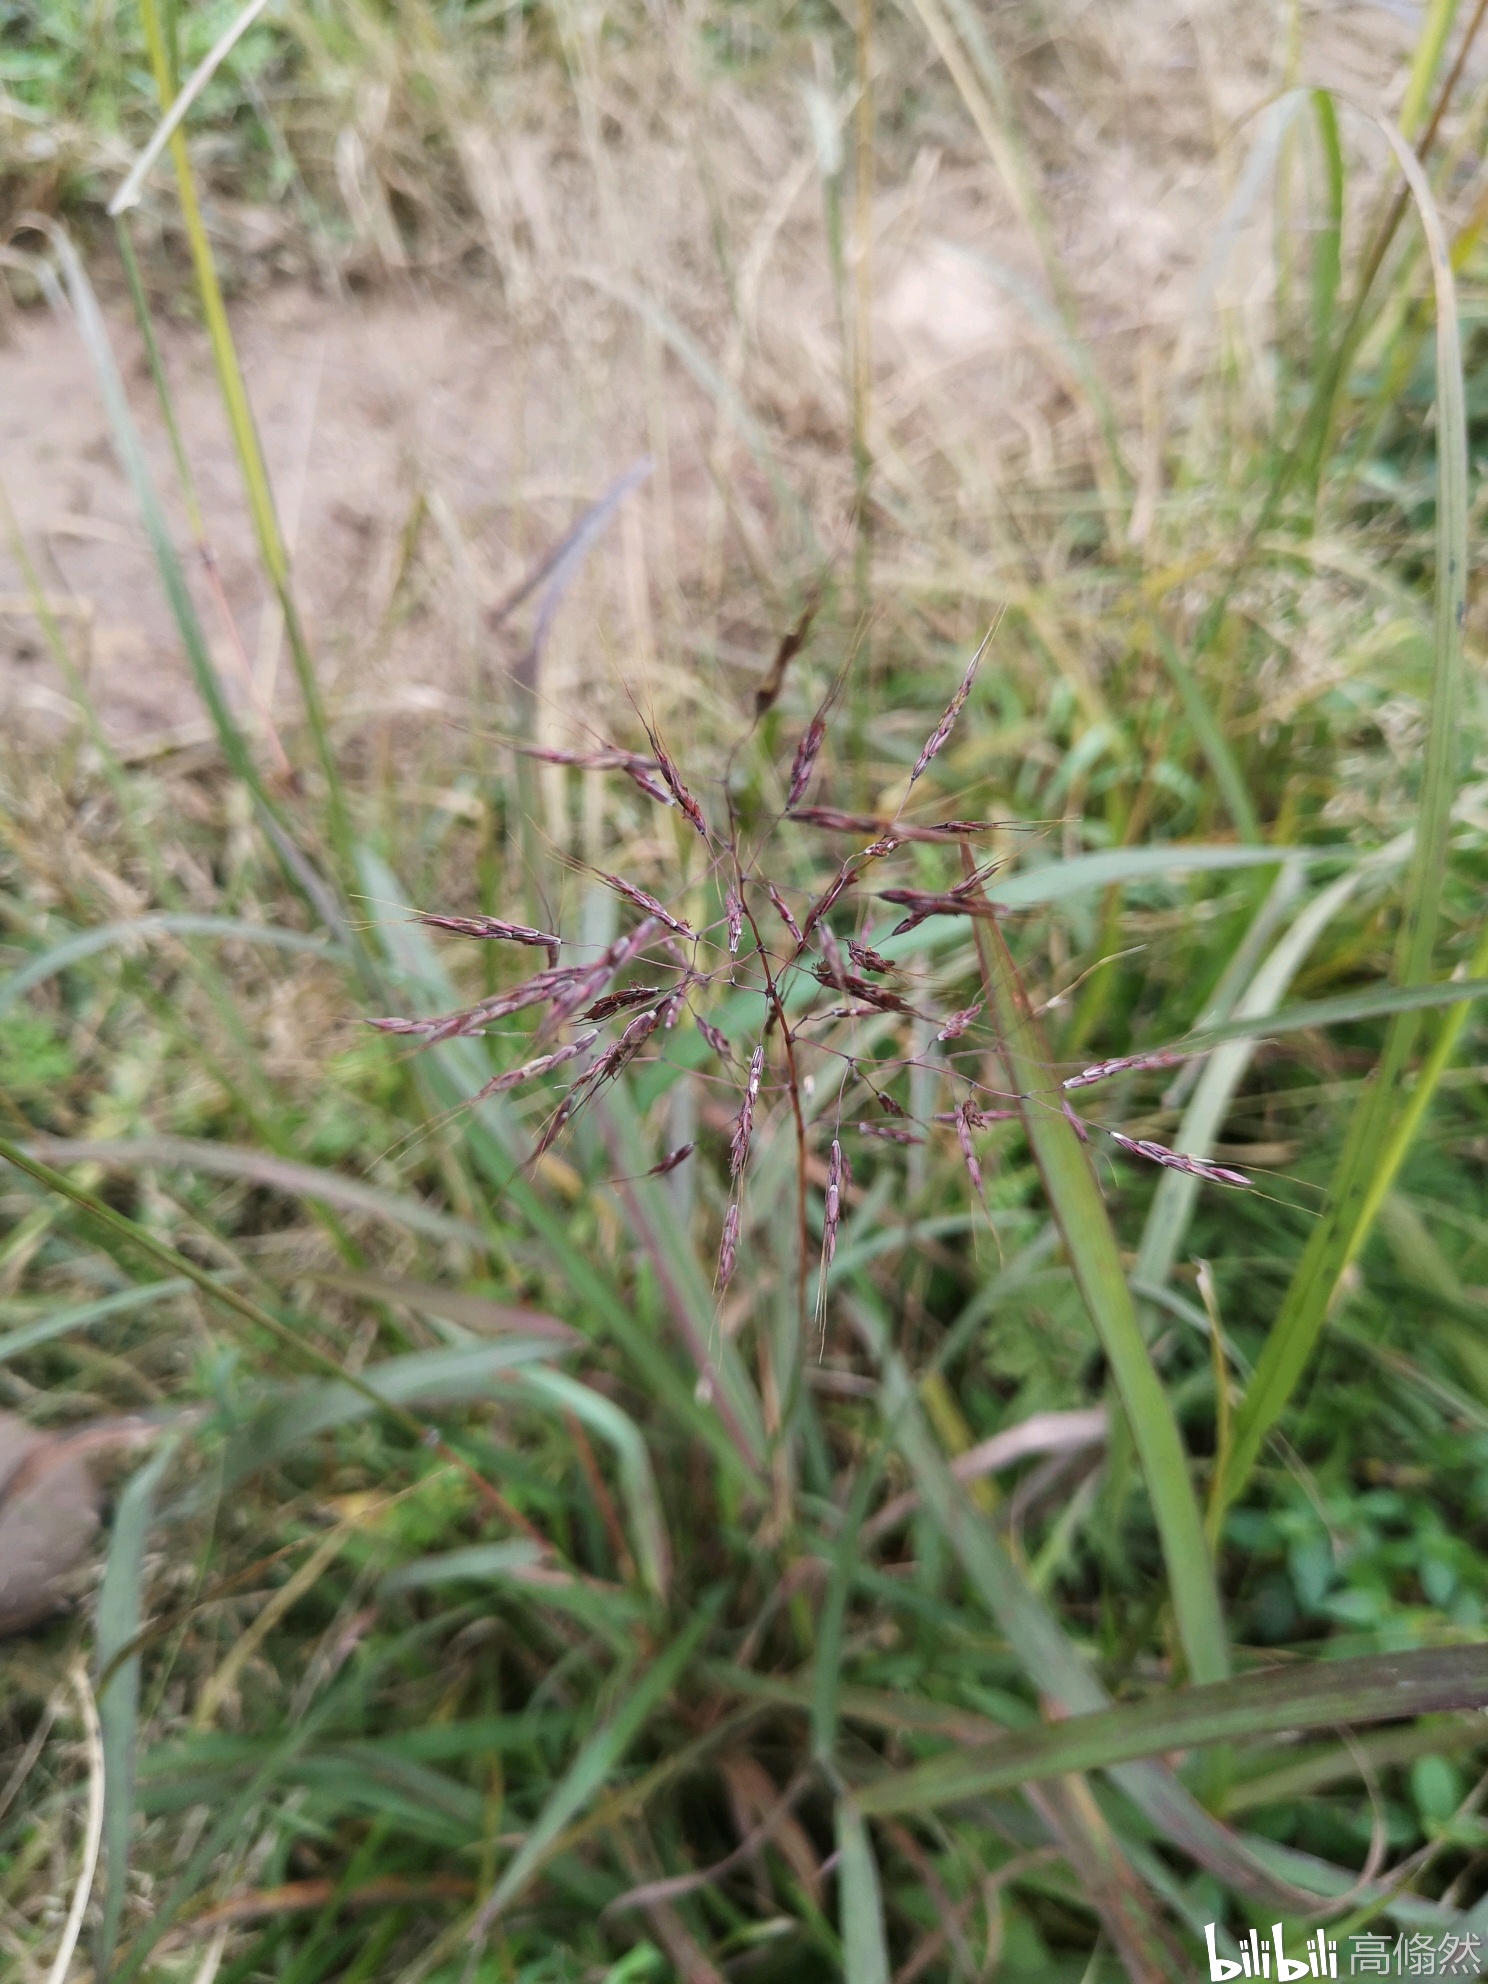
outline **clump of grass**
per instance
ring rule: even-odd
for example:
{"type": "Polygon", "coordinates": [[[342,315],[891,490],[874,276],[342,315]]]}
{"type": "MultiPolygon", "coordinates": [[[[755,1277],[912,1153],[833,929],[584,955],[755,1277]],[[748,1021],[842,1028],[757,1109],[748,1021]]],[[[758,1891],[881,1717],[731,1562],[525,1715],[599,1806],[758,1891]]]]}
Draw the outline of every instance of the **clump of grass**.
{"type": "MultiPolygon", "coordinates": [[[[558,601],[604,529],[633,530],[640,475],[625,479],[487,613],[493,643],[533,601],[508,703],[447,734],[368,745],[353,714],[283,725],[289,780],[219,683],[82,264],[61,239],[54,265],[91,347],[218,740],[204,762],[125,768],[95,727],[94,756],[8,762],[5,895],[17,959],[0,992],[10,1227],[0,1251],[6,1401],[40,1424],[152,1447],[121,1479],[100,1595],[15,1659],[3,1704],[19,1759],[0,1824],[5,1933],[33,1969],[84,1927],[98,1975],[395,1979],[1085,1977],[1109,1955],[1133,1978],[1176,1977],[1256,1923],[1475,1935],[1487,1566],[1475,1511],[1488,1454],[1482,1354],[1480,1086],[1453,1068],[1482,959],[1478,798],[1453,755],[1479,728],[1459,689],[1469,488],[1451,266],[1472,275],[1473,217],[1439,229],[1423,172],[1405,160],[1432,245],[1435,426],[1409,430],[1430,502],[1381,504],[1376,413],[1357,353],[1398,354],[1430,317],[1396,236],[1345,259],[1338,120],[1319,113],[1326,207],[1305,338],[1278,317],[1272,409],[1239,363],[1207,386],[1165,495],[1126,484],[1130,440],[1078,334],[1078,300],[1052,279],[1045,321],[1070,385],[1067,449],[1007,525],[930,401],[895,428],[867,355],[864,199],[848,203],[830,103],[814,138],[845,346],[831,476],[766,425],[746,297],[720,367],[634,275],[625,294],[719,420],[711,459],[734,550],[690,603],[678,576],[651,662],[571,718],[550,644],[558,601]],[[751,587],[755,654],[713,632],[700,684],[687,613],[729,614],[751,587]],[[463,813],[411,804],[399,776],[427,755],[473,802],[463,813]]],[[[1041,254],[1051,238],[992,50],[964,9],[935,6],[923,25],[1041,254]]],[[[528,24],[569,66],[597,202],[623,214],[606,158],[606,55],[588,25],[558,11],[528,24]]],[[[208,316],[274,589],[294,607],[225,314],[208,316]]],[[[462,105],[441,45],[356,13],[362,64],[395,57],[462,105]]],[[[1457,83],[1434,12],[1410,90],[1434,141],[1457,83]]],[[[161,98],[183,79],[167,16],[154,17],[161,98]]],[[[212,244],[189,228],[210,302],[212,244]]],[[[1450,215],[1471,194],[1437,170],[1450,215]]]]}

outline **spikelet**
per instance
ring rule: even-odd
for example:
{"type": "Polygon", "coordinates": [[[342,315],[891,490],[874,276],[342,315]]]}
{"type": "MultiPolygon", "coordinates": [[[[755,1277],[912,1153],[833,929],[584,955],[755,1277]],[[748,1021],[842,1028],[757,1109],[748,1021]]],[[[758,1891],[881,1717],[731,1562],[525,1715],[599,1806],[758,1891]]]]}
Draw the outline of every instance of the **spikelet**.
{"type": "Polygon", "coordinates": [[[981,1011],[983,1002],[979,1000],[967,1008],[960,1009],[948,1016],[936,1035],[937,1041],[946,1042],[954,1040],[962,1036],[981,1011]]]}
{"type": "Polygon", "coordinates": [[[727,1038],[722,1031],[700,1015],[694,1014],[694,1021],[699,1032],[716,1054],[725,1059],[731,1058],[731,1049],[727,1038]]]}
{"type": "Polygon", "coordinates": [[[825,1196],[823,1234],[823,1268],[829,1267],[834,1259],[841,1213],[841,1200],[843,1177],[843,1156],[840,1140],[834,1136],[829,1153],[828,1172],[825,1196]]]}
{"type": "Polygon", "coordinates": [[[706,841],[709,837],[707,823],[700,806],[682,780],[675,764],[655,734],[648,728],[648,736],[661,777],[676,803],[701,837],[706,841]]]}
{"type": "MultiPolygon", "coordinates": [[[[848,948],[851,957],[861,971],[876,975],[884,975],[893,971],[893,965],[876,950],[855,940],[849,940],[848,948]]],[[[947,1037],[941,1033],[940,1038],[947,1037]]]]}
{"type": "Polygon", "coordinates": [[[604,871],[596,871],[600,879],[649,917],[655,919],[669,929],[695,944],[698,938],[690,926],[676,917],[655,898],[629,880],[604,871]]]}
{"type": "Polygon", "coordinates": [[[803,941],[802,931],[790,909],[773,882],[767,882],[766,887],[772,905],[799,948],[803,941]]]}
{"type": "Polygon", "coordinates": [[[859,1133],[869,1137],[902,1145],[919,1145],[925,1140],[911,1131],[891,1124],[873,1123],[861,1121],[855,1126],[859,1133]]]}
{"type": "Polygon", "coordinates": [[[740,1204],[735,1200],[730,1203],[725,1215],[722,1232],[716,1279],[717,1290],[721,1294],[727,1287],[734,1272],[740,1228],[740,1204]]]}
{"type": "Polygon", "coordinates": [[[1212,1162],[1174,1151],[1152,1141],[1134,1139],[1111,1129],[1108,1133],[1122,1149],[1160,1166],[1205,1180],[1235,1188],[1249,1189],[1253,1182],[1248,1175],[1212,1162]]]}
{"type": "Polygon", "coordinates": [[[1092,1065],[1065,1079],[1061,1086],[1067,1091],[1086,1087],[1121,1073],[1166,1068],[1182,1064],[1188,1057],[1181,1053],[1170,1050],[1159,1050],[1151,1053],[1116,1058],[1092,1065]]]}
{"type": "Polygon", "coordinates": [[[826,719],[824,706],[814,717],[800,741],[793,761],[787,798],[787,810],[793,809],[808,787],[825,737],[826,719]]]}
{"type": "Polygon", "coordinates": [[[493,1077],[472,1100],[478,1102],[545,1074],[582,1054],[598,1037],[597,1030],[590,1030],[556,1050],[528,1061],[520,1066],[493,1077]]]}
{"type": "Polygon", "coordinates": [[[972,1138],[970,1113],[975,1106],[967,1101],[956,1113],[956,1123],[958,1139],[969,1176],[976,1192],[980,1195],[983,1191],[983,1176],[972,1138]]]}
{"type": "Polygon", "coordinates": [[[961,684],[939,723],[924,746],[911,773],[909,783],[913,785],[948,741],[955,724],[970,694],[974,678],[987,642],[991,637],[989,633],[969,663],[961,684]]]}

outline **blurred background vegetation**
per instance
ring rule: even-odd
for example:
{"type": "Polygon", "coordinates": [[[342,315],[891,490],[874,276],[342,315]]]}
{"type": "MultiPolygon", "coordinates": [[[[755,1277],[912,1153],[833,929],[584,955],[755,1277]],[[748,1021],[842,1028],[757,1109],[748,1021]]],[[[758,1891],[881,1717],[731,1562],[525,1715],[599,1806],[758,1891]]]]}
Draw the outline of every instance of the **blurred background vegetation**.
{"type": "MultiPolygon", "coordinates": [[[[997,5],[270,2],[221,61],[125,213],[107,210],[171,99],[242,13],[232,5],[0,0],[1,273],[0,1210],[0,1557],[66,1603],[39,1619],[0,1595],[0,1947],[15,1976],[255,1982],[1194,1977],[1250,1928],[1408,1939],[1470,1976],[1488,1939],[1484,1623],[1488,1599],[1488,1144],[1479,1013],[1441,988],[1488,975],[1481,595],[1471,579],[1481,511],[1488,57],[1480,6],[997,5]],[[831,1274],[817,1268],[828,1184],[825,1114],[806,1125],[810,1305],[801,1313],[792,1097],[757,986],[698,998],[732,1058],[685,1025],[534,1158],[563,1077],[469,1099],[547,1045],[525,1021],[414,1053],[367,1016],[443,1012],[515,984],[526,956],[421,929],[414,910],[535,923],[587,958],[636,919],[595,876],[619,872],[698,929],[722,929],[725,874],[684,822],[595,752],[671,753],[719,836],[778,819],[800,737],[832,701],[814,799],[862,816],[985,819],[1008,953],[945,916],[898,942],[865,894],[832,912],[839,939],[885,945],[915,1008],[839,1038],[917,1142],[858,1136],[831,1274]],[[738,1083],[757,1040],[770,1053],[733,1284],[713,1294],[738,1083]],[[981,1005],[963,1043],[1008,1119],[956,1127],[934,1014],[981,1005]],[[912,794],[911,769],[990,627],[968,705],[912,794]],[[1088,1145],[1055,1104],[1066,1076],[1135,1056],[1080,1101],[1088,1145]],[[1244,1173],[1230,1190],[1142,1157],[1137,1140],[1244,1173]]],[[[800,919],[846,851],[782,819],[762,868],[800,919]]],[[[962,877],[949,846],[902,848],[894,880],[942,892],[962,877]]]]}

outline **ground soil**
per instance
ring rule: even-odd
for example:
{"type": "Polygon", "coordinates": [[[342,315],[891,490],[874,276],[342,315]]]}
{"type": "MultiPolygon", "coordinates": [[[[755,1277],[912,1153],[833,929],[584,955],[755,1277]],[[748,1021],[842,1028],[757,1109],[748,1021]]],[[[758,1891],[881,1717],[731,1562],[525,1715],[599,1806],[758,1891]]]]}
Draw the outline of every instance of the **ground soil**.
{"type": "MultiPolygon", "coordinates": [[[[233,306],[245,374],[294,556],[304,614],[331,698],[453,696],[504,650],[485,633],[481,613],[614,475],[660,441],[665,456],[646,496],[641,535],[612,530],[600,581],[615,643],[646,646],[652,613],[705,592],[722,556],[718,472],[750,467],[737,435],[720,460],[721,424],[697,378],[613,299],[581,310],[573,281],[543,318],[494,275],[453,287],[404,269],[336,295],[305,281],[264,285],[233,306]],[[654,384],[665,372],[666,428],[658,438],[654,384]]],[[[1161,370],[1243,152],[1244,120],[1277,84],[1274,23],[1253,8],[1159,6],[1123,9],[1030,99],[1060,243],[1094,349],[1131,382],[1145,344],[1161,370]]],[[[912,474],[917,449],[976,457],[991,488],[1004,468],[1047,472],[1084,445],[1046,336],[995,268],[1038,286],[1039,269],[971,138],[949,146],[932,131],[878,191],[872,317],[879,420],[912,474]]],[[[0,318],[0,476],[110,732],[134,752],[201,727],[198,705],[76,331],[37,305],[0,318]]],[[[749,390],[820,511],[850,491],[837,305],[825,275],[818,186],[804,170],[762,265],[749,390]]],[[[293,706],[291,673],[265,592],[200,326],[166,316],[161,343],[222,583],[225,613],[188,550],[194,588],[218,663],[240,708],[293,706]]],[[[1397,9],[1352,6],[1309,16],[1304,73],[1389,103],[1412,28],[1397,9]]],[[[48,729],[68,720],[66,682],[47,650],[15,560],[0,552],[0,721],[48,729]]],[[[126,308],[108,309],[133,404],[185,546],[190,543],[148,374],[126,308]]],[[[652,268],[653,293],[703,294],[685,256],[708,238],[701,189],[676,182],[676,154],[651,161],[680,220],[669,223],[678,269],[652,268]]],[[[765,163],[756,216],[799,159],[799,104],[769,115],[740,99],[738,144],[765,163]]],[[[727,327],[694,308],[690,319],[710,361],[727,369],[727,327]]],[[[594,214],[576,207],[568,247],[596,246],[594,214]]]]}

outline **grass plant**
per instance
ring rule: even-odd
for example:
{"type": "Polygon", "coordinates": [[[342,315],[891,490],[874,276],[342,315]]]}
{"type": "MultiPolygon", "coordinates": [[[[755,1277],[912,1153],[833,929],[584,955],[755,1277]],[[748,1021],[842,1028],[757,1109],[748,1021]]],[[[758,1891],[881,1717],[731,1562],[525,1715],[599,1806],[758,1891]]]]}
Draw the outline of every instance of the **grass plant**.
{"type": "Polygon", "coordinates": [[[93,1453],[113,1492],[99,1586],[0,1656],[0,1944],[26,1979],[515,1984],[1190,1976],[1251,1931],[1400,1938],[1469,1976],[1488,1941],[1482,1718],[1488,1699],[1488,1274],[1480,1008],[1488,982],[1480,605],[1468,584],[1481,486],[1480,8],[1428,7],[1393,126],[1311,86],[1275,99],[1219,238],[1272,243],[1273,287],[1143,351],[1092,336],[1046,187],[1048,132],[1020,113],[1039,62],[958,0],[836,15],[312,4],[256,19],[195,98],[111,239],[100,212],[236,9],[0,12],[5,121],[51,142],[5,173],[16,293],[83,341],[210,730],[196,750],[129,759],[106,732],[18,525],[21,583],[67,671],[74,728],[4,746],[0,891],[0,1391],[48,1440],[0,1489],[0,1529],[53,1456],[93,1453]],[[451,722],[417,721],[325,685],[255,428],[212,212],[227,190],[293,204],[298,247],[348,279],[397,279],[445,251],[496,276],[521,361],[598,323],[632,356],[648,464],[607,474],[473,615],[448,504],[415,504],[394,573],[489,660],[451,722]],[[984,278],[1033,323],[1045,382],[997,467],[940,381],[905,382],[875,344],[884,188],[927,200],[933,126],[1022,245],[984,278]],[[253,708],[226,682],[204,616],[230,616],[159,345],[145,341],[182,487],[156,489],[111,298],[195,300],[299,700],[253,708]],[[716,262],[717,318],[647,241],[645,199],[688,156],[716,262]],[[520,93],[568,135],[561,214],[521,195],[520,93]],[[771,261],[834,300],[839,350],[789,346],[771,261]],[[798,152],[763,200],[725,126],[767,152],[788,83],[798,152]],[[685,427],[710,484],[685,515],[673,475],[685,427]],[[618,623],[588,580],[623,572],[618,623]]]}

